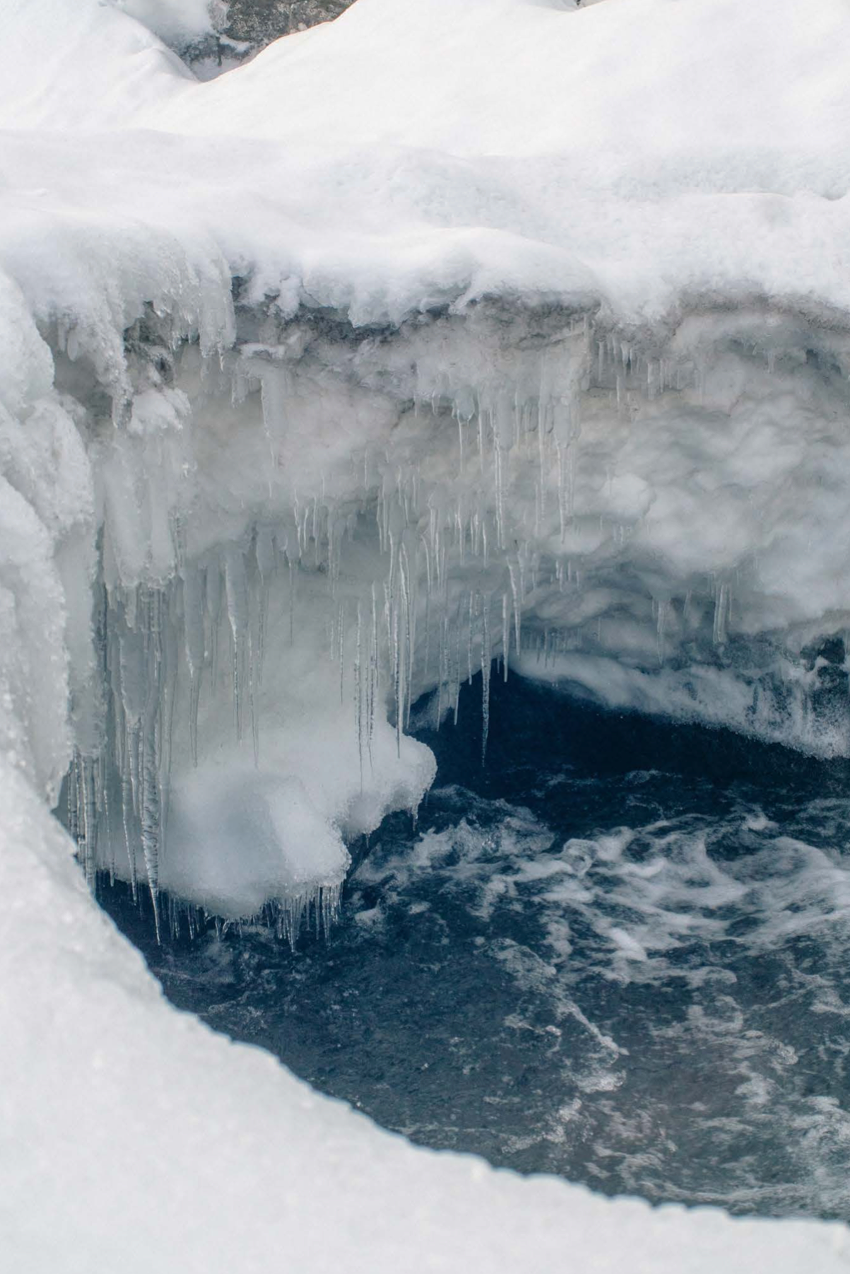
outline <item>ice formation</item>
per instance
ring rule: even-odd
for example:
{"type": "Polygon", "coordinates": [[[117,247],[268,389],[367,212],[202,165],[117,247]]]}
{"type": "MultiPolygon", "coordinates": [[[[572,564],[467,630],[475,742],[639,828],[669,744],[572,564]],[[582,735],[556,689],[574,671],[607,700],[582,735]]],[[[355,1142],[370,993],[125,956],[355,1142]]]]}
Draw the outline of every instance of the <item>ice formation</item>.
{"type": "MultiPolygon", "coordinates": [[[[847,621],[841,569],[848,550],[842,516],[850,459],[843,436],[845,337],[757,307],[684,318],[648,357],[576,305],[530,309],[483,300],[463,315],[423,314],[376,334],[322,313],[286,318],[269,302],[242,304],[237,297],[232,348],[206,354],[148,315],[127,332],[127,375],[134,390],[96,473],[101,529],[97,630],[103,670],[85,714],[96,734],[79,748],[68,796],[73,824],[90,874],[99,867],[231,915],[251,914],[319,887],[333,897],[348,863],[341,835],[370,833],[389,809],[417,806],[434,773],[427,751],[404,735],[412,702],[431,689],[437,720],[456,710],[459,684],[481,672],[484,749],[491,665],[570,682],[610,703],[721,723],[828,755],[846,755],[850,738],[843,635],[847,621]],[[212,794],[233,809],[224,835],[211,835],[201,811],[216,811],[212,794]]],[[[56,357],[67,379],[73,364],[66,338],[56,357]]]]}
{"type": "MultiPolygon", "coordinates": [[[[720,723],[827,755],[848,753],[844,515],[850,458],[843,431],[848,361],[839,135],[848,111],[843,76],[850,42],[837,0],[802,19],[794,4],[773,5],[767,27],[719,2],[662,10],[648,0],[594,6],[592,15],[521,3],[471,4],[442,31],[438,103],[410,91],[389,118],[381,107],[397,76],[423,83],[428,26],[447,17],[443,0],[363,0],[334,24],[275,44],[237,73],[200,85],[146,29],[110,5],[13,7],[11,84],[0,103],[8,190],[2,262],[38,382],[27,405],[45,436],[62,432],[73,453],[75,533],[52,530],[75,613],[54,659],[71,679],[71,720],[44,729],[45,749],[70,738],[76,750],[63,802],[85,864],[232,916],[295,907],[315,897],[328,913],[348,862],[344,838],[372,831],[389,809],[417,806],[433,775],[430,757],[404,734],[411,702],[432,689],[437,719],[454,710],[461,681],[481,671],[484,749],[491,664],[568,684],[614,704],[720,723]],[[665,48],[649,85],[628,50],[665,48]],[[746,56],[759,71],[740,81],[732,112],[727,78],[746,56]],[[684,131],[672,106],[687,91],[701,106],[684,131]],[[233,813],[210,835],[214,793],[233,813]],[[712,55],[693,62],[697,26],[712,55]],[[640,132],[625,104],[640,92],[640,132]],[[510,93],[501,91],[506,58],[515,68],[510,93]],[[92,642],[85,597],[94,592],[92,642]],[[563,80],[564,57],[582,70],[563,80]]],[[[137,14],[165,33],[165,16],[200,30],[205,6],[140,6],[137,14]]],[[[52,685],[43,713],[59,715],[67,695],[52,685]]]]}
{"type": "MultiPolygon", "coordinates": [[[[849,30],[845,0],[803,7],[794,0],[613,0],[580,8],[513,0],[360,0],[334,23],[284,39],[238,70],[201,84],[145,24],[205,23],[204,5],[6,0],[0,120],[0,637],[0,762],[11,861],[24,894],[57,850],[34,801],[62,802],[89,878],[100,869],[233,918],[267,911],[290,937],[306,908],[327,923],[347,864],[346,840],[374,829],[389,809],[415,809],[434,775],[431,754],[405,734],[411,703],[429,690],[437,719],[454,712],[460,682],[481,673],[484,748],[490,676],[547,676],[615,704],[721,723],[827,755],[847,755],[848,373],[847,169],[849,30]]],[[[97,928],[66,872],[43,891],[97,928]]]]}

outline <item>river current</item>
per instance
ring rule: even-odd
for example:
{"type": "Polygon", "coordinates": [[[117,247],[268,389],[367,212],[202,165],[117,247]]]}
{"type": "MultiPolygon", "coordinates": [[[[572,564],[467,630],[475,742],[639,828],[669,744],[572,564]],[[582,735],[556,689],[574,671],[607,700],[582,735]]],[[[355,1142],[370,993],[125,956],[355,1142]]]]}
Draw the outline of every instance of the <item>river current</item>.
{"type": "Polygon", "coordinates": [[[358,852],[330,941],[305,933],[294,953],[263,926],[215,927],[156,946],[149,918],[122,890],[104,891],[103,903],[143,952],[169,999],[223,1033],[268,1049],[319,1090],[340,1097],[423,1146],[474,1152],[518,1172],[554,1172],[609,1194],[722,1205],[739,1214],[850,1216],[850,765],[817,761],[730,733],[608,713],[521,681],[493,679],[487,764],[481,768],[480,684],[463,693],[458,724],[418,732],[439,758],[438,779],[414,826],[407,816],[393,816],[358,852]]]}

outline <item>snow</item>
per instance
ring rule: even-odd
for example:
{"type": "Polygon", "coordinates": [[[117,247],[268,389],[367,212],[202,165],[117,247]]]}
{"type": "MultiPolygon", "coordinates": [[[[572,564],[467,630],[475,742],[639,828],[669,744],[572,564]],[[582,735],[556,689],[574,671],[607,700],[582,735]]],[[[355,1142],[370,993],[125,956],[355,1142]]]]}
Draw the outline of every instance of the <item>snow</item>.
{"type": "Polygon", "coordinates": [[[134,23],[108,33],[101,8],[89,0],[71,15],[53,0],[31,0],[12,35],[13,77],[0,108],[6,127],[62,131],[65,166],[48,151],[46,181],[37,177],[38,158],[26,147],[32,175],[17,180],[51,190],[64,206],[105,203],[96,192],[101,173],[110,186],[107,206],[131,208],[148,223],[167,207],[170,225],[190,216],[259,280],[320,303],[350,307],[359,322],[399,317],[427,302],[469,300],[487,290],[571,297],[577,282],[631,322],[668,318],[683,294],[761,296],[776,302],[846,306],[845,219],[848,31],[843,0],[823,0],[813,12],[787,0],[756,0],[743,10],[732,0],[609,0],[582,13],[516,0],[473,0],[460,12],[446,0],[361,0],[334,23],[279,41],[238,71],[198,85],[134,23]],[[97,171],[74,160],[90,144],[67,137],[79,129],[119,133],[119,142],[101,137],[97,171]],[[130,154],[124,136],[129,125],[171,135],[136,137],[130,154]]]}
{"type": "Polygon", "coordinates": [[[1,1159],[3,1253],[13,1268],[80,1274],[94,1269],[261,1270],[278,1251],[293,1268],[311,1271],[467,1270],[563,1269],[566,1252],[573,1270],[649,1273],[724,1270],[740,1274],[765,1266],[785,1274],[843,1271],[850,1260],[850,1243],[843,1226],[799,1222],[732,1221],[714,1209],[652,1208],[636,1200],[612,1202],[556,1180],[495,1172],[474,1157],[427,1153],[376,1129],[364,1116],[312,1092],[262,1051],[233,1044],[166,1006],[140,959],[90,901],[60,830],[21,775],[4,763],[0,775],[4,816],[0,838],[0,886],[13,903],[2,912],[3,1044],[0,1053],[6,1154],[1,1159]]]}
{"type": "Polygon", "coordinates": [[[225,5],[219,0],[111,0],[117,9],[136,19],[172,47],[188,43],[210,34],[214,29],[214,18],[222,15],[225,5]]]}
{"type": "Polygon", "coordinates": [[[824,638],[848,631],[848,166],[850,31],[845,0],[611,0],[578,9],[524,0],[361,0],[335,22],[279,41],[243,67],[201,84],[165,45],[204,34],[209,16],[200,1],[5,0],[0,134],[0,864],[4,897],[2,1091],[16,1154],[1,1163],[4,1246],[24,1269],[260,1268],[278,1243],[301,1269],[562,1269],[566,1250],[577,1270],[843,1270],[850,1262],[846,1230],[813,1224],[732,1222],[720,1214],[607,1202],[557,1181],[520,1181],[474,1161],[419,1152],[310,1092],[264,1055],[230,1044],[174,1013],[87,894],[67,837],[47,812],[61,797],[88,877],[102,869],[230,916],[274,910],[287,937],[312,901],[330,913],[348,862],[346,840],[374,829],[389,809],[416,809],[434,774],[431,754],[404,734],[413,700],[430,689],[438,719],[456,709],[460,682],[482,670],[484,722],[491,665],[565,683],[615,705],[728,725],[824,755],[849,753],[845,655],[819,657],[824,638]]]}

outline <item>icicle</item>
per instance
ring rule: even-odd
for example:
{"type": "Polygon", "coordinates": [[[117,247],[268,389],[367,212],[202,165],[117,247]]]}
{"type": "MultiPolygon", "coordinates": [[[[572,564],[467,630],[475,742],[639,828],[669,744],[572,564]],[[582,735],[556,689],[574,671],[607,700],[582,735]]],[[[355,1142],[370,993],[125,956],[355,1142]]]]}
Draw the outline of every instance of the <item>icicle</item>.
{"type": "Polygon", "coordinates": [[[431,638],[431,570],[430,551],[427,542],[423,537],[422,544],[426,567],[425,629],[424,681],[428,684],[430,672],[431,638]]]}
{"type": "Polygon", "coordinates": [[[235,546],[228,546],[225,552],[225,588],[228,617],[232,641],[232,668],[234,717],[237,741],[241,741],[243,734],[242,708],[243,682],[245,671],[245,648],[249,625],[249,610],[244,556],[241,549],[235,546]]]}
{"type": "Polygon", "coordinates": [[[185,655],[190,677],[189,700],[189,727],[191,755],[194,767],[198,762],[198,716],[201,682],[205,658],[204,609],[204,595],[203,578],[197,569],[190,567],[183,574],[183,628],[185,655]]]}
{"type": "Polygon", "coordinates": [[[729,585],[724,582],[719,585],[716,595],[713,628],[713,640],[715,645],[720,646],[724,645],[726,641],[729,604],[729,585]]]}
{"type": "Polygon", "coordinates": [[[371,768],[373,764],[373,756],[372,749],[375,719],[375,708],[379,686],[379,632],[376,589],[374,581],[371,587],[371,629],[369,685],[368,721],[367,747],[371,768]]]}
{"type": "Polygon", "coordinates": [[[657,651],[659,664],[663,664],[665,656],[665,633],[670,603],[666,600],[662,600],[655,603],[656,615],[656,623],[657,651]]]}
{"type": "Polygon", "coordinates": [[[505,684],[508,680],[509,646],[510,624],[510,606],[507,592],[503,592],[502,597],[502,640],[503,662],[503,677],[505,684]]]}
{"type": "Polygon", "coordinates": [[[546,475],[544,425],[544,414],[541,409],[538,419],[538,455],[539,467],[537,488],[538,492],[535,515],[535,536],[539,537],[542,533],[542,528],[545,517],[546,499],[546,475]]]}
{"type": "Polygon", "coordinates": [[[77,791],[75,800],[77,815],[77,842],[87,884],[93,891],[95,884],[100,807],[98,797],[96,778],[98,762],[97,758],[85,757],[78,754],[74,774],[77,791]]]}
{"type": "Polygon", "coordinates": [[[393,682],[395,702],[397,754],[400,758],[403,708],[402,703],[402,648],[399,629],[400,623],[399,607],[393,602],[391,606],[391,623],[392,627],[391,640],[393,682]]]}
{"type": "Polygon", "coordinates": [[[259,768],[260,740],[259,730],[260,720],[258,669],[259,660],[256,640],[251,629],[249,627],[248,646],[248,672],[249,706],[251,725],[253,758],[255,768],[259,768]]]}
{"type": "Polygon", "coordinates": [[[221,613],[222,582],[220,562],[214,557],[208,564],[206,570],[206,612],[209,629],[209,640],[208,655],[211,685],[214,691],[218,677],[218,635],[221,613]]]}
{"type": "Polygon", "coordinates": [[[344,704],[345,642],[345,623],[346,619],[344,603],[340,603],[338,607],[338,651],[339,673],[340,704],[344,704]]]}
{"type": "Polygon", "coordinates": [[[124,841],[128,863],[131,892],[133,902],[137,903],[137,874],[135,856],[131,835],[130,822],[133,801],[131,783],[129,757],[121,769],[121,795],[122,821],[124,841]]]}
{"type": "Polygon", "coordinates": [[[503,485],[503,466],[501,442],[497,436],[494,440],[494,465],[496,496],[497,542],[498,548],[503,549],[505,545],[504,528],[503,485]]]}
{"type": "Polygon", "coordinates": [[[413,604],[413,579],[410,567],[410,557],[407,546],[403,542],[401,551],[400,566],[400,579],[405,631],[405,662],[404,679],[402,685],[402,703],[405,728],[409,728],[413,678],[413,666],[415,646],[415,608],[413,604]]]}
{"type": "Polygon", "coordinates": [[[518,588],[517,575],[517,570],[522,570],[518,562],[516,568],[513,562],[509,562],[508,566],[511,588],[513,607],[515,635],[515,647],[518,656],[521,649],[521,593],[518,588]]]}
{"type": "Polygon", "coordinates": [[[566,465],[567,448],[556,439],[555,443],[558,465],[558,502],[561,544],[565,543],[567,530],[566,465]]]}
{"type": "Polygon", "coordinates": [[[453,714],[454,725],[457,726],[458,720],[461,677],[460,668],[460,647],[462,626],[460,620],[460,598],[459,596],[455,619],[455,650],[454,654],[452,690],[453,714]]]}
{"type": "Polygon", "coordinates": [[[116,866],[115,843],[114,839],[110,832],[110,816],[107,775],[106,756],[102,751],[95,760],[96,772],[97,803],[102,819],[102,824],[108,843],[108,867],[110,886],[114,886],[116,877],[116,866]]]}
{"type": "Polygon", "coordinates": [[[155,717],[144,732],[143,751],[142,802],[140,822],[143,855],[153,909],[157,942],[160,942],[160,922],[158,900],[158,875],[160,840],[160,818],[161,814],[158,757],[158,724],[155,717]]]}
{"type": "Polygon", "coordinates": [[[296,592],[295,589],[295,565],[291,557],[287,554],[287,559],[289,579],[289,630],[290,646],[294,646],[294,623],[296,592]]]}
{"type": "Polygon", "coordinates": [[[363,724],[362,648],[362,613],[361,602],[358,597],[357,604],[357,620],[354,667],[354,685],[355,721],[357,734],[360,782],[360,790],[363,794],[364,774],[363,724]]]}
{"type": "Polygon", "coordinates": [[[161,702],[163,686],[162,595],[159,591],[145,589],[142,608],[145,624],[146,701],[140,734],[140,785],[139,816],[143,857],[153,908],[157,942],[161,941],[158,895],[159,856],[161,847],[162,803],[161,776],[161,702]]]}
{"type": "Polygon", "coordinates": [[[262,683],[262,678],[265,649],[265,633],[267,620],[269,584],[276,567],[276,560],[273,533],[264,527],[258,531],[256,542],[256,559],[261,582],[258,623],[258,681],[262,683]]]}
{"type": "Polygon", "coordinates": [[[474,606],[474,593],[470,590],[468,597],[467,643],[467,684],[471,686],[473,678],[473,628],[474,606]]]}
{"type": "Polygon", "coordinates": [[[490,676],[492,659],[491,654],[490,631],[489,623],[490,599],[489,594],[486,599],[482,599],[482,633],[481,656],[482,690],[482,747],[481,758],[482,768],[485,764],[490,722],[490,676]]]}
{"type": "Polygon", "coordinates": [[[176,594],[173,589],[166,593],[160,593],[160,628],[159,657],[161,666],[160,697],[160,714],[161,736],[158,761],[159,768],[160,806],[160,842],[163,847],[166,843],[168,818],[170,805],[170,783],[173,729],[175,706],[177,694],[178,648],[178,627],[176,610],[176,594]]]}

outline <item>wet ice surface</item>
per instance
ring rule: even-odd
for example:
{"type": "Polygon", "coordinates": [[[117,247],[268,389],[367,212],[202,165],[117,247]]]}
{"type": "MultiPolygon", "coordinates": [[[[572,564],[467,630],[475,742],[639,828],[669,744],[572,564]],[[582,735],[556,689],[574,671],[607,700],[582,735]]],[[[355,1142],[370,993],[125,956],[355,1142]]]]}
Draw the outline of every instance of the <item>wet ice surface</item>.
{"type": "Polygon", "coordinates": [[[415,831],[401,815],[387,820],[348,882],[340,924],[329,944],[305,936],[297,955],[259,927],[156,948],[146,921],[116,894],[106,903],[143,951],[170,999],[230,1036],[266,1047],[319,1089],[350,1101],[384,1125],[428,1146],[476,1152],[521,1172],[555,1172],[609,1193],[636,1192],[650,1199],[721,1204],[738,1213],[809,1214],[850,1219],[850,849],[850,805],[847,763],[827,764],[721,732],[612,716],[514,681],[494,686],[488,766],[480,769],[480,727],[474,689],[462,701],[459,725],[425,736],[438,754],[440,774],[415,831]]]}

